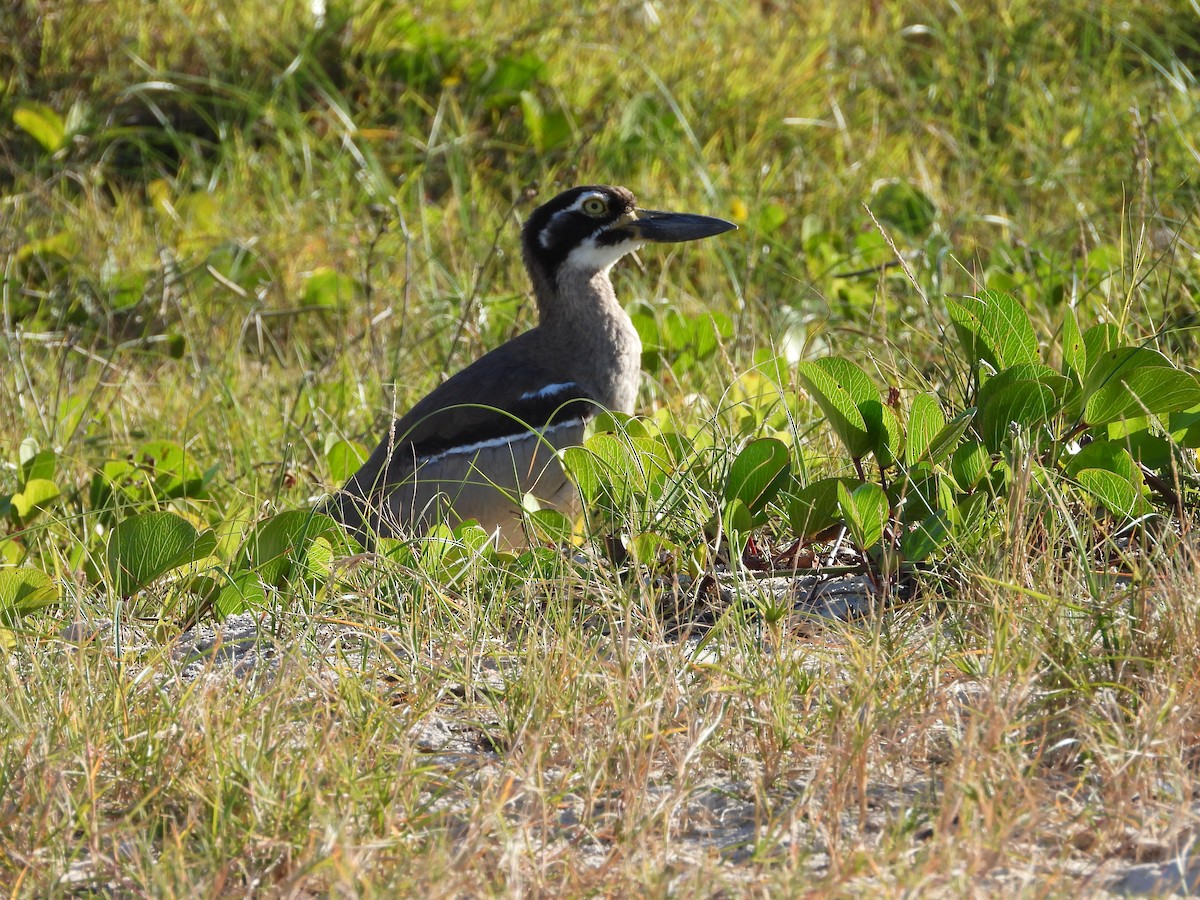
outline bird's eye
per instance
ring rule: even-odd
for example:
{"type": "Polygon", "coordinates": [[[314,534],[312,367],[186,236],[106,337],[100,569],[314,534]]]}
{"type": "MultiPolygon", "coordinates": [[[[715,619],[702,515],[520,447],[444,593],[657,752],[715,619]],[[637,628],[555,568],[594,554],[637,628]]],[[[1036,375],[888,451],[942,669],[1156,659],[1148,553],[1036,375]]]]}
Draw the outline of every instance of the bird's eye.
{"type": "Polygon", "coordinates": [[[607,211],[607,205],[604,200],[598,197],[591,197],[584,201],[582,205],[582,209],[588,216],[597,216],[604,215],[607,211]]]}

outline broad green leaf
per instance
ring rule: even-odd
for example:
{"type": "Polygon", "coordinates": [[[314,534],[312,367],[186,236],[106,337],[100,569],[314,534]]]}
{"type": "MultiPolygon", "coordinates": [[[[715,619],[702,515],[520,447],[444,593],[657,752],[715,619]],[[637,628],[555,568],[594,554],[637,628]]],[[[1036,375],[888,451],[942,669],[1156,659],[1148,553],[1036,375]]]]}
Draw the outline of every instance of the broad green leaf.
{"type": "Polygon", "coordinates": [[[1122,435],[1117,442],[1125,448],[1136,462],[1152,470],[1163,470],[1170,466],[1172,458],[1172,441],[1166,437],[1152,432],[1146,428],[1122,435]]]}
{"type": "Polygon", "coordinates": [[[790,454],[786,445],[773,438],[761,438],[750,443],[739,453],[730,469],[724,492],[725,500],[740,499],[753,516],[761,513],[787,482],[790,475],[790,454]]]}
{"type": "Polygon", "coordinates": [[[17,619],[58,602],[59,597],[58,590],[50,577],[40,570],[28,567],[0,567],[0,622],[11,627],[17,619]]]}
{"type": "Polygon", "coordinates": [[[32,240],[21,246],[16,255],[16,260],[21,261],[34,257],[57,257],[64,260],[69,260],[73,258],[77,249],[76,237],[68,231],[64,230],[46,237],[32,240]]]}
{"type": "Polygon", "coordinates": [[[594,443],[602,439],[612,439],[607,435],[595,435],[583,446],[566,447],[560,454],[564,468],[571,476],[577,487],[584,502],[589,505],[595,503],[600,497],[609,477],[603,457],[598,453],[594,443]]]}
{"type": "Polygon", "coordinates": [[[58,486],[51,480],[40,478],[33,478],[26,482],[21,491],[11,497],[11,505],[21,520],[27,520],[33,513],[61,495],[61,491],[58,486]]]}
{"type": "Polygon", "coordinates": [[[570,124],[563,111],[556,105],[548,111],[533,91],[521,91],[520,96],[520,104],[524,122],[534,148],[539,152],[544,153],[564,144],[571,136],[570,124]]]}
{"type": "Polygon", "coordinates": [[[890,490],[889,500],[898,511],[898,519],[907,524],[922,521],[939,510],[947,509],[954,504],[954,493],[949,479],[945,479],[926,461],[917,466],[909,468],[902,479],[894,482],[890,490]]]}
{"type": "Polygon", "coordinates": [[[955,449],[975,418],[978,410],[974,407],[969,407],[958,414],[945,425],[936,435],[930,443],[924,456],[929,461],[936,465],[942,463],[955,449]]]}
{"type": "Polygon", "coordinates": [[[215,474],[215,469],[205,472],[201,471],[194,457],[176,442],[167,440],[148,441],[139,447],[135,456],[136,461],[153,472],[153,494],[158,500],[186,497],[202,497],[208,480],[215,474]]]}
{"type": "Polygon", "coordinates": [[[978,426],[985,444],[991,452],[997,452],[1013,423],[1027,429],[1042,424],[1050,419],[1059,410],[1070,383],[1066,377],[1041,364],[1022,364],[1006,369],[983,384],[979,392],[978,401],[978,426]]]}
{"type": "Polygon", "coordinates": [[[318,576],[324,572],[324,565],[332,554],[328,539],[322,545],[317,542],[318,538],[337,534],[339,526],[328,516],[306,510],[293,510],[280,513],[257,524],[244,543],[241,555],[242,567],[255,569],[265,585],[282,588],[292,576],[318,576]]]}
{"type": "Polygon", "coordinates": [[[858,547],[865,550],[877,544],[881,539],[889,514],[889,505],[887,496],[881,487],[872,483],[862,483],[851,492],[844,484],[839,483],[837,487],[839,509],[846,524],[858,547]]]}
{"type": "Polygon", "coordinates": [[[574,531],[574,522],[560,510],[549,508],[541,508],[529,514],[529,519],[539,538],[551,544],[560,545],[567,545],[571,543],[574,531]]]}
{"type": "Polygon", "coordinates": [[[1151,507],[1143,492],[1144,476],[1127,449],[1116,441],[1097,440],[1086,445],[1066,463],[1065,472],[1112,513],[1119,516],[1135,517],[1151,512],[1151,507]]]}
{"type": "Polygon", "coordinates": [[[216,534],[209,530],[199,533],[193,525],[178,515],[168,512],[151,512],[126,518],[114,528],[109,538],[106,556],[107,569],[118,594],[123,597],[128,597],[171,571],[211,555],[217,544],[216,534]]]}
{"type": "Polygon", "coordinates": [[[993,291],[982,291],[979,296],[947,300],[950,316],[970,356],[981,356],[997,371],[1021,364],[1038,363],[1038,349],[1037,340],[1027,314],[1017,301],[1009,295],[993,291]]]}
{"type": "Polygon", "coordinates": [[[1143,481],[1141,473],[1127,449],[1121,443],[1107,440],[1096,440],[1089,443],[1067,460],[1064,471],[1070,477],[1074,477],[1082,470],[1091,468],[1107,470],[1140,487],[1143,481]]]}
{"type": "Polygon", "coordinates": [[[1092,326],[1085,330],[1083,334],[1084,354],[1086,358],[1089,373],[1103,354],[1116,349],[1120,346],[1120,331],[1117,325],[1110,323],[1105,323],[1092,326]]]}
{"type": "Polygon", "coordinates": [[[966,441],[958,447],[953,455],[951,463],[951,472],[958,487],[964,491],[972,491],[991,469],[991,457],[986,447],[980,441],[966,441]]]}
{"type": "Polygon", "coordinates": [[[1087,348],[1073,310],[1067,307],[1064,314],[1062,334],[1063,374],[1071,378],[1078,384],[1082,384],[1088,370],[1087,348]]]}
{"type": "Polygon", "coordinates": [[[854,459],[861,459],[874,449],[874,437],[869,431],[858,404],[866,401],[879,399],[878,392],[860,369],[847,361],[835,358],[827,358],[813,362],[800,362],[797,367],[798,377],[825,414],[840,439],[854,459]]]}
{"type": "Polygon", "coordinates": [[[792,531],[797,538],[803,539],[811,537],[825,530],[839,521],[838,490],[839,486],[843,486],[850,490],[862,483],[856,479],[831,477],[817,480],[805,486],[789,502],[789,524],[792,531]]]}
{"type": "Polygon", "coordinates": [[[1092,496],[1113,514],[1121,517],[1136,518],[1152,511],[1152,507],[1136,485],[1115,472],[1105,469],[1088,468],[1077,472],[1075,476],[1076,481],[1092,496]]]}
{"type": "Polygon", "coordinates": [[[677,554],[681,549],[678,545],[667,538],[654,532],[643,532],[633,536],[629,542],[629,550],[635,562],[641,565],[655,565],[664,554],[677,554]]]}
{"type": "Polygon", "coordinates": [[[1005,384],[990,395],[986,404],[981,398],[979,422],[981,435],[988,449],[994,453],[999,451],[1013,424],[1025,429],[1045,423],[1053,416],[1059,404],[1053,390],[1042,382],[1031,380],[1017,380],[1005,384]]]}
{"type": "Polygon", "coordinates": [[[22,441],[21,450],[21,466],[23,479],[27,482],[34,479],[53,480],[56,467],[57,456],[53,450],[45,449],[35,452],[28,456],[25,455],[27,444],[22,441]]]}
{"type": "Polygon", "coordinates": [[[46,105],[34,102],[27,101],[18,104],[12,115],[14,123],[31,136],[50,154],[55,153],[66,145],[68,138],[64,121],[56,111],[46,105]]]}
{"type": "Polygon", "coordinates": [[[777,202],[766,202],[759,207],[756,223],[757,229],[761,235],[768,235],[774,232],[786,222],[788,218],[787,208],[777,202]]]}
{"type": "Polygon", "coordinates": [[[108,460],[102,464],[100,471],[94,473],[89,490],[89,500],[92,510],[97,511],[109,508],[113,505],[114,492],[123,492],[142,474],[134,464],[127,460],[108,460]]]}
{"type": "Polygon", "coordinates": [[[734,498],[724,505],[722,517],[722,528],[724,532],[740,551],[744,545],[747,538],[754,528],[754,518],[750,511],[740,499],[734,498]]]}
{"type": "Polygon", "coordinates": [[[619,505],[623,505],[634,495],[654,495],[661,490],[666,473],[673,467],[671,449],[662,438],[625,436],[613,434],[596,434],[587,440],[583,447],[566,448],[561,454],[565,467],[575,480],[583,497],[590,503],[605,497],[619,505]]]}
{"type": "Polygon", "coordinates": [[[211,601],[221,618],[261,608],[266,605],[267,599],[263,586],[256,572],[247,570],[234,573],[226,573],[217,584],[211,601]]]}
{"type": "Polygon", "coordinates": [[[1200,384],[1191,373],[1175,368],[1169,360],[1156,350],[1143,347],[1122,347],[1101,354],[1090,370],[1083,389],[1083,419],[1090,427],[1143,415],[1161,415],[1188,409],[1200,403],[1200,384]]]}
{"type": "Polygon", "coordinates": [[[869,432],[875,439],[873,450],[880,465],[884,468],[890,468],[898,460],[903,440],[903,428],[893,409],[877,399],[861,403],[860,410],[869,432]]]}
{"type": "Polygon", "coordinates": [[[908,427],[905,454],[905,460],[910,467],[916,465],[938,434],[946,425],[945,416],[935,395],[928,393],[922,393],[915,396],[908,414],[908,427]]]}
{"type": "Polygon", "coordinates": [[[915,529],[905,534],[901,541],[901,552],[904,558],[912,562],[922,562],[948,542],[951,536],[949,517],[945,511],[939,511],[923,520],[915,529]]]}
{"type": "Polygon", "coordinates": [[[986,492],[979,492],[965,497],[959,504],[947,511],[957,552],[965,554],[973,553],[995,533],[995,522],[999,517],[998,507],[986,492]]]}
{"type": "Polygon", "coordinates": [[[341,439],[333,442],[326,451],[325,456],[333,480],[340,483],[350,478],[366,459],[368,454],[365,447],[357,443],[341,439]]]}
{"type": "Polygon", "coordinates": [[[1168,420],[1171,439],[1183,446],[1192,449],[1200,448],[1200,409],[1194,408],[1177,412],[1171,413],[1168,420]]]}

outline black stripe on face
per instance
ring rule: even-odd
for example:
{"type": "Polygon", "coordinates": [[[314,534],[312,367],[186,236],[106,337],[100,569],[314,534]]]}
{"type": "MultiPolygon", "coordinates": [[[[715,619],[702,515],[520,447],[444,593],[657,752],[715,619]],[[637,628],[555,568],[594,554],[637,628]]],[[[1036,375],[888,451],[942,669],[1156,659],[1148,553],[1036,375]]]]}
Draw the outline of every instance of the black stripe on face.
{"type": "MultiPolygon", "coordinates": [[[[597,244],[609,243],[605,240],[608,226],[635,210],[636,200],[631,192],[621,187],[596,185],[573,188],[560,194],[531,213],[522,231],[522,241],[526,258],[537,265],[552,279],[571,252],[589,238],[593,238],[597,244]],[[585,205],[596,198],[605,204],[604,212],[591,212],[585,205]]],[[[613,240],[624,240],[624,235],[613,240]]]]}

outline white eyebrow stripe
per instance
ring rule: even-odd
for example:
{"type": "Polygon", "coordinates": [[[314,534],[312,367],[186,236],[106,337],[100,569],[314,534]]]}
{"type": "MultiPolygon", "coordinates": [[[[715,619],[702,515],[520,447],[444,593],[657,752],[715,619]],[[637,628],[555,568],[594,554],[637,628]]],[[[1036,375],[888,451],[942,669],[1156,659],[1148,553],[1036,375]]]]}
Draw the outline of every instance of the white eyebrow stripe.
{"type": "Polygon", "coordinates": [[[576,387],[576,382],[563,382],[559,383],[548,384],[539,389],[526,392],[520,395],[519,400],[528,400],[545,398],[572,388],[576,387]]]}
{"type": "Polygon", "coordinates": [[[575,202],[561,210],[555,212],[538,235],[538,240],[542,247],[548,249],[550,245],[550,236],[554,229],[554,223],[559,217],[567,213],[578,212],[582,211],[583,204],[592,199],[600,199],[608,205],[609,200],[607,195],[601,191],[590,191],[580,196],[575,202]]]}
{"type": "Polygon", "coordinates": [[[581,211],[584,203],[591,199],[597,198],[603,200],[607,204],[607,195],[599,191],[592,191],[582,195],[569,207],[561,212],[581,211]]]}

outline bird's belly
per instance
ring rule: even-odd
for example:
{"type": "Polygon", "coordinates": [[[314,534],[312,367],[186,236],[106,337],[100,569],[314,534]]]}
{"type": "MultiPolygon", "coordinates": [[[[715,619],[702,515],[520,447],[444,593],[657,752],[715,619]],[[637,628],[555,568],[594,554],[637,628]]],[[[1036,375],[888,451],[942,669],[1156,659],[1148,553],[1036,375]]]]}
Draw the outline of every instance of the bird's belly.
{"type": "Polygon", "coordinates": [[[535,496],[542,508],[556,508],[573,520],[582,512],[578,494],[562,467],[555,451],[583,442],[583,422],[571,422],[508,440],[488,442],[444,453],[420,462],[410,476],[387,496],[378,529],[380,534],[421,532],[441,521],[453,526],[474,518],[490,533],[498,532],[500,545],[520,548],[529,542],[520,506],[525,493],[535,496]]]}

